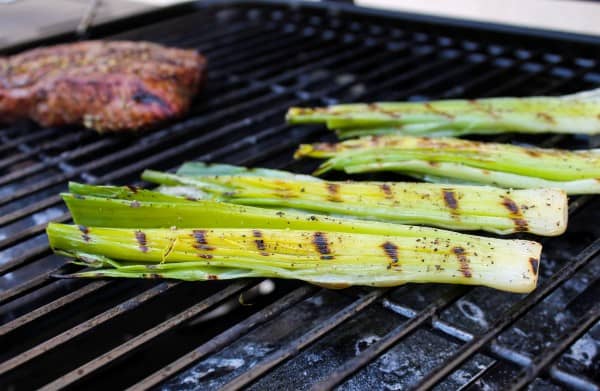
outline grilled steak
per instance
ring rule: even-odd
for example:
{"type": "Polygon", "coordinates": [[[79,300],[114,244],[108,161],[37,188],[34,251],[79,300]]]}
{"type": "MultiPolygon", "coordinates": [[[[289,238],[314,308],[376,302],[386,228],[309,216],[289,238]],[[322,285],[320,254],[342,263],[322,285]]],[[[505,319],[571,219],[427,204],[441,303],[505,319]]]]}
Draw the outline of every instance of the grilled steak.
{"type": "Polygon", "coordinates": [[[205,79],[206,62],[203,56],[192,50],[177,49],[146,42],[108,41],[89,41],[35,49],[9,57],[0,57],[0,123],[28,117],[45,126],[57,126],[69,124],[79,124],[101,131],[114,131],[143,128],[162,120],[179,116],[188,109],[191,99],[205,79]]]}

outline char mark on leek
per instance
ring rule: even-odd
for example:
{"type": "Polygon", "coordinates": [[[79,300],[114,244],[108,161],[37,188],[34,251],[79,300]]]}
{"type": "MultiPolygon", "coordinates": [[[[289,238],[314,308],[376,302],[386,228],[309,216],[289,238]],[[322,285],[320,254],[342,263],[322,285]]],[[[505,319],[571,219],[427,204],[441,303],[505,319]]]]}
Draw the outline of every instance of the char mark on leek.
{"type": "Polygon", "coordinates": [[[315,232],[313,235],[313,239],[312,241],[316,250],[320,254],[320,258],[324,260],[330,260],[335,258],[331,253],[326,233],[322,232],[315,232]]]}
{"type": "Polygon", "coordinates": [[[515,230],[518,232],[528,232],[528,225],[527,221],[523,218],[523,214],[520,207],[514,202],[514,200],[507,196],[502,196],[502,204],[511,214],[511,218],[513,219],[515,226],[515,230]]]}
{"type": "Polygon", "coordinates": [[[148,252],[147,241],[146,235],[143,231],[139,230],[135,230],[135,238],[138,244],[140,251],[144,253],[148,252]]]}
{"type": "Polygon", "coordinates": [[[442,189],[443,194],[443,198],[446,205],[451,211],[451,212],[454,216],[458,216],[458,201],[456,197],[456,195],[453,189],[447,188],[443,188],[445,189],[442,189]]]}
{"type": "Polygon", "coordinates": [[[342,202],[341,198],[340,197],[340,185],[336,183],[335,183],[330,182],[326,183],[326,188],[329,195],[327,198],[329,201],[336,202],[342,202]]]}
{"type": "Polygon", "coordinates": [[[537,276],[539,267],[539,259],[532,257],[530,257],[529,260],[531,267],[532,274],[535,276],[537,276]]]}
{"type": "Polygon", "coordinates": [[[254,242],[261,255],[266,256],[270,255],[266,252],[266,248],[262,233],[260,230],[255,229],[252,233],[253,233],[253,237],[255,238],[254,242]]]}
{"type": "Polygon", "coordinates": [[[207,238],[207,230],[201,230],[197,229],[199,230],[193,230],[192,233],[194,239],[196,243],[194,247],[199,250],[212,251],[216,248],[210,245],[209,244],[207,238]]]}
{"type": "Polygon", "coordinates": [[[393,200],[394,198],[394,194],[389,184],[385,183],[381,183],[380,187],[386,199],[393,200]]]}
{"type": "Polygon", "coordinates": [[[389,265],[388,264],[388,269],[391,269],[394,265],[396,270],[398,270],[398,246],[389,241],[384,242],[381,246],[384,251],[386,255],[391,261],[389,265]]]}
{"type": "Polygon", "coordinates": [[[452,247],[452,251],[456,256],[459,262],[459,270],[465,278],[472,278],[472,272],[470,267],[470,263],[468,259],[464,248],[456,246],[458,247],[452,247]]]}
{"type": "Polygon", "coordinates": [[[84,241],[89,242],[91,239],[89,235],[90,231],[88,227],[83,225],[79,225],[78,227],[81,233],[81,236],[84,241]]]}

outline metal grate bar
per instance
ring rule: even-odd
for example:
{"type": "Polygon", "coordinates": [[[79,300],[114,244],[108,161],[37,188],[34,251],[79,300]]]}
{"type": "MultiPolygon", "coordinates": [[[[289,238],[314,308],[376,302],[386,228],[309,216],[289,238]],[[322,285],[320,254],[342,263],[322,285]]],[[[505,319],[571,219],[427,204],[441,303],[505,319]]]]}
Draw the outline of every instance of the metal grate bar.
{"type": "Polygon", "coordinates": [[[231,60],[224,62],[222,71],[217,71],[217,74],[229,74],[244,71],[251,71],[266,64],[271,65],[287,58],[289,58],[289,53],[278,49],[285,47],[294,46],[300,51],[306,50],[308,48],[316,48],[320,46],[318,41],[317,43],[309,41],[305,42],[308,38],[304,36],[291,36],[295,38],[282,39],[281,37],[270,45],[265,45],[262,42],[260,49],[256,51],[257,57],[252,60],[241,63],[235,59],[231,59],[230,53],[226,58],[231,60]]]}
{"type": "Polygon", "coordinates": [[[438,299],[417,314],[410,318],[410,320],[397,326],[376,342],[371,345],[354,358],[346,362],[341,366],[327,378],[314,385],[310,388],[313,391],[332,389],[349,376],[359,370],[403,338],[427,322],[440,310],[449,305],[465,293],[464,287],[456,287],[447,295],[438,299]]]}
{"type": "Polygon", "coordinates": [[[53,301],[27,313],[0,326],[0,336],[7,334],[41,317],[49,314],[52,312],[89,294],[97,291],[101,288],[111,283],[110,281],[94,281],[53,301]]]}
{"type": "Polygon", "coordinates": [[[541,352],[533,361],[532,365],[525,368],[519,373],[511,386],[511,390],[518,390],[523,388],[530,382],[534,380],[539,373],[547,367],[559,357],[561,353],[567,349],[600,319],[600,304],[596,303],[591,310],[586,313],[583,317],[578,320],[576,326],[564,333],[558,341],[541,352]]]}
{"type": "Polygon", "coordinates": [[[65,387],[74,383],[95,370],[115,360],[161,334],[172,329],[195,316],[212,307],[216,304],[250,286],[251,282],[245,281],[231,284],[216,293],[215,293],[156,326],[140,334],[106,353],[68,373],[41,388],[41,390],[52,390],[65,387]]]}
{"type": "MultiPolygon", "coordinates": [[[[28,239],[45,231],[47,223],[44,223],[29,227],[0,241],[0,251],[8,247],[13,245],[18,242],[28,239]]],[[[69,221],[70,217],[69,213],[65,213],[61,215],[51,220],[51,221],[56,222],[64,222],[69,221]]],[[[11,262],[0,264],[0,273],[4,273],[7,269],[11,269],[6,265],[11,262]]]]}
{"type": "Polygon", "coordinates": [[[31,141],[36,141],[41,138],[52,135],[56,133],[56,129],[52,128],[47,128],[16,138],[11,138],[9,141],[6,136],[1,137],[2,143],[0,147],[0,153],[10,149],[31,141]]]}
{"type": "Polygon", "coordinates": [[[43,343],[36,346],[0,364],[0,375],[5,373],[62,344],[69,341],[78,336],[91,330],[96,327],[117,316],[130,311],[138,307],[145,302],[164,293],[168,290],[178,285],[178,283],[168,283],[164,282],[159,284],[136,296],[123,302],[68,330],[47,340],[43,343]]]}
{"type": "Polygon", "coordinates": [[[334,314],[324,322],[316,326],[301,336],[284,347],[271,354],[251,368],[226,384],[223,388],[225,390],[238,390],[249,384],[256,379],[283,361],[294,355],[307,346],[365,308],[385,293],[388,289],[378,289],[372,291],[364,296],[353,302],[340,311],[334,314]]]}
{"type": "Polygon", "coordinates": [[[252,72],[245,72],[245,77],[256,80],[266,78],[270,75],[277,75],[273,78],[278,78],[288,71],[293,71],[298,72],[300,67],[302,67],[301,73],[309,69],[314,69],[322,67],[339,60],[339,57],[345,54],[347,59],[352,54],[355,56],[360,55],[360,51],[367,48],[356,47],[357,52],[350,51],[347,45],[339,44],[338,40],[333,39],[324,43],[320,41],[311,52],[302,52],[302,66],[297,63],[298,59],[293,57],[287,60],[277,62],[276,66],[256,70],[252,72]]]}
{"type": "Polygon", "coordinates": [[[38,211],[49,207],[57,204],[62,201],[59,195],[54,195],[40,201],[23,207],[15,211],[0,217],[0,225],[5,225],[17,220],[28,216],[38,211]]]}
{"type": "Polygon", "coordinates": [[[241,33],[250,33],[263,30],[264,26],[258,26],[249,25],[247,21],[243,19],[243,21],[229,25],[222,30],[211,32],[213,26],[208,26],[204,29],[198,31],[194,31],[193,37],[186,33],[184,37],[179,37],[175,39],[162,39],[161,37],[157,38],[157,41],[165,45],[169,45],[185,47],[189,47],[198,42],[207,42],[209,45],[213,39],[218,39],[223,43],[234,43],[235,39],[231,39],[231,37],[237,37],[241,33]]]}
{"type": "MultiPolygon", "coordinates": [[[[62,267],[62,266],[43,273],[29,280],[22,284],[18,285],[13,288],[0,292],[0,304],[4,303],[21,295],[29,291],[42,285],[47,281],[48,281],[51,275],[58,272],[62,267]]],[[[50,253],[50,249],[45,245],[44,251],[38,254],[42,254],[43,252],[50,253]]]]}
{"type": "Polygon", "coordinates": [[[12,165],[20,162],[37,154],[52,148],[63,148],[75,142],[79,142],[83,135],[92,135],[88,132],[75,132],[71,133],[68,133],[62,137],[60,137],[52,142],[45,143],[41,146],[36,146],[25,152],[18,153],[2,159],[0,161],[0,169],[3,169],[12,165]]]}
{"type": "MultiPolygon", "coordinates": [[[[0,273],[6,273],[11,271],[16,268],[26,264],[36,259],[41,256],[52,254],[48,245],[43,244],[38,246],[29,248],[29,249],[24,251],[17,256],[12,257],[11,260],[3,263],[0,268],[0,273]]],[[[46,224],[40,224],[42,225],[35,226],[36,230],[41,230],[37,234],[41,234],[45,229],[46,224]]],[[[70,220],[70,216],[66,214],[66,218],[62,220],[56,219],[51,221],[56,222],[66,222],[70,220]]],[[[0,302],[2,301],[0,298],[0,302]]]]}
{"type": "Polygon", "coordinates": [[[565,281],[590,260],[600,251],[600,239],[596,239],[592,244],[585,249],[576,257],[577,259],[569,262],[552,276],[545,285],[536,289],[517,305],[505,316],[497,321],[483,334],[462,346],[449,358],[445,364],[431,371],[430,376],[424,379],[413,388],[417,389],[426,388],[431,388],[475,353],[508,327],[565,281]]]}
{"type": "Polygon", "coordinates": [[[581,390],[592,391],[596,391],[600,390],[600,384],[594,383],[590,380],[583,376],[579,374],[575,374],[564,371],[559,369],[557,365],[553,365],[550,369],[549,372],[552,379],[555,383],[574,388],[581,390]]]}
{"type": "MultiPolygon", "coordinates": [[[[282,56],[282,52],[279,49],[288,45],[295,45],[306,40],[307,36],[300,36],[296,34],[287,33],[282,36],[273,34],[273,29],[263,29],[259,35],[253,38],[240,42],[239,38],[231,45],[226,47],[222,47],[215,51],[209,54],[210,58],[220,62],[224,68],[232,66],[239,65],[238,57],[248,57],[248,53],[242,52],[232,55],[231,48],[238,46],[244,50],[243,48],[251,47],[255,49],[250,57],[250,60],[241,65],[251,65],[257,63],[262,59],[274,55],[282,56]]],[[[221,67],[216,74],[219,75],[224,73],[221,67]]]]}
{"type": "Polygon", "coordinates": [[[226,346],[259,325],[263,324],[289,308],[301,300],[314,293],[318,289],[310,285],[305,285],[297,289],[270,305],[208,341],[204,343],[185,355],[144,379],[129,388],[128,391],[141,390],[146,390],[158,384],[189,365],[205,356],[226,346]]]}
{"type": "MultiPolygon", "coordinates": [[[[120,140],[112,138],[114,139],[104,139],[89,145],[84,148],[79,148],[73,151],[69,154],[62,155],[56,158],[47,158],[41,157],[43,162],[31,165],[21,170],[10,173],[0,177],[0,186],[20,179],[25,178],[42,171],[59,165],[64,162],[78,157],[102,148],[117,145],[120,140]]],[[[39,151],[34,154],[38,154],[42,151],[39,151]]]]}

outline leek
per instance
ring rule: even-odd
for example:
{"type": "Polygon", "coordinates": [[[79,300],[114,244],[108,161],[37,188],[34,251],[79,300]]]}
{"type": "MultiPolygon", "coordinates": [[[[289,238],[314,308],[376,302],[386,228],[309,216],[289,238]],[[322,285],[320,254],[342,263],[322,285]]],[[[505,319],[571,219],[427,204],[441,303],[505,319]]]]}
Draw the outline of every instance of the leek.
{"type": "Polygon", "coordinates": [[[600,133],[600,89],[577,94],[555,97],[531,97],[519,98],[513,97],[459,100],[445,100],[426,102],[393,102],[344,104],[313,108],[290,108],[286,117],[288,122],[296,124],[311,123],[324,123],[329,129],[336,130],[341,138],[357,137],[369,135],[386,135],[390,134],[439,137],[458,136],[468,134],[492,134],[505,132],[540,133],[548,132],[557,133],[580,133],[592,135],[600,133]]]}
{"type": "Polygon", "coordinates": [[[47,232],[51,246],[57,253],[76,258],[77,262],[97,269],[75,273],[71,277],[173,278],[185,280],[210,280],[249,277],[293,278],[328,287],[342,287],[350,285],[394,286],[410,282],[430,282],[481,285],[512,292],[529,292],[536,287],[541,247],[537,242],[485,238],[428,228],[401,226],[408,234],[373,234],[341,232],[332,230],[309,230],[240,228],[236,225],[226,228],[166,229],[135,229],[92,227],[49,223],[47,232]]]}
{"type": "MultiPolygon", "coordinates": [[[[563,190],[537,189],[510,191],[487,186],[447,185],[416,183],[353,182],[307,181],[243,175],[203,175],[190,176],[146,170],[142,176],[144,180],[164,185],[177,185],[158,188],[161,192],[184,195],[193,193],[189,187],[203,193],[203,198],[237,204],[270,208],[287,209],[330,215],[407,224],[420,224],[458,230],[483,230],[499,234],[507,234],[517,232],[528,232],[540,235],[553,236],[563,234],[567,224],[567,199],[563,190]]],[[[192,216],[188,210],[193,204],[185,209],[187,216],[192,216]]],[[[183,214],[184,208],[177,211],[183,214]]]]}
{"type": "Polygon", "coordinates": [[[332,170],[342,170],[349,174],[382,171],[392,171],[434,182],[481,184],[510,188],[550,188],[561,189],[570,194],[600,194],[600,150],[596,149],[573,151],[527,147],[503,144],[478,142],[449,138],[434,139],[408,136],[371,136],[335,144],[323,143],[308,145],[301,145],[295,154],[296,158],[304,157],[325,158],[329,159],[316,170],[317,175],[332,170]]]}

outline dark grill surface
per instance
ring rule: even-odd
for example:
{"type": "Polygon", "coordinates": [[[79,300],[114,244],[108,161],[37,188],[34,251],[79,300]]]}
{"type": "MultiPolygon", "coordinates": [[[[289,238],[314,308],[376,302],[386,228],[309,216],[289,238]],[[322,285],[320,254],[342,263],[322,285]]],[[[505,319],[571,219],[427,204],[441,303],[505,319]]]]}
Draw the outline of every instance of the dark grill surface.
{"type": "MultiPolygon", "coordinates": [[[[493,32],[322,6],[283,6],[268,2],[201,6],[186,15],[151,24],[142,17],[135,25],[144,27],[119,34],[122,38],[151,40],[172,45],[197,48],[209,57],[209,83],[186,118],[139,136],[100,136],[82,129],[42,129],[25,122],[0,130],[0,389],[70,386],[87,389],[143,388],[202,389],[249,387],[255,390],[297,388],[385,389],[396,390],[419,385],[442,389],[496,389],[527,387],[540,390],[573,389],[591,390],[600,388],[600,225],[599,197],[572,197],[569,230],[564,236],[544,240],[540,287],[530,295],[517,295],[476,287],[411,284],[390,290],[354,288],[335,292],[292,281],[249,281],[190,283],[116,280],[94,281],[55,280],[49,274],[74,270],[63,258],[51,254],[43,231],[48,220],[67,222],[70,218],[58,195],[70,180],[101,184],[134,184],[143,168],[172,169],[188,159],[280,168],[309,173],[314,162],[293,162],[291,156],[296,144],[333,138],[319,127],[289,127],[283,123],[284,110],[291,105],[322,105],[338,101],[385,100],[548,94],[553,95],[593,88],[600,84],[597,44],[493,32]]],[[[503,136],[495,140],[572,148],[596,146],[598,140],[585,137],[503,136]]]]}

